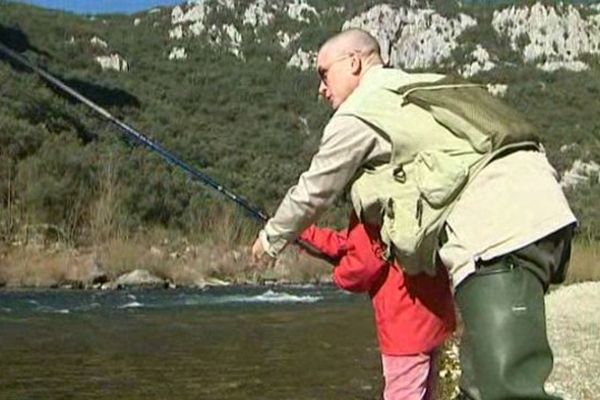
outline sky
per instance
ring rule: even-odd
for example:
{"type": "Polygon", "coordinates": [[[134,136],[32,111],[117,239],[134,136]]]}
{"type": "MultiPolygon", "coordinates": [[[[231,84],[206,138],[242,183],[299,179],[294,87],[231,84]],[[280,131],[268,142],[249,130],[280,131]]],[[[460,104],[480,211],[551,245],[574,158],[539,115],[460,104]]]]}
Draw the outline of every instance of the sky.
{"type": "Polygon", "coordinates": [[[11,0],[14,2],[31,4],[46,8],[55,9],[73,12],[81,14],[121,13],[131,14],[137,12],[147,10],[157,6],[175,5],[186,2],[184,0],[11,0]]]}
{"type": "MultiPolygon", "coordinates": [[[[119,13],[124,13],[129,14],[150,9],[157,6],[161,6],[174,5],[186,2],[185,0],[9,0],[15,2],[32,4],[47,8],[69,11],[82,14],[119,13]]],[[[464,3],[486,3],[490,2],[501,3],[510,3],[513,1],[501,0],[463,0],[464,3]]],[[[580,0],[576,1],[565,1],[568,3],[587,3],[596,2],[599,0],[580,0]]]]}

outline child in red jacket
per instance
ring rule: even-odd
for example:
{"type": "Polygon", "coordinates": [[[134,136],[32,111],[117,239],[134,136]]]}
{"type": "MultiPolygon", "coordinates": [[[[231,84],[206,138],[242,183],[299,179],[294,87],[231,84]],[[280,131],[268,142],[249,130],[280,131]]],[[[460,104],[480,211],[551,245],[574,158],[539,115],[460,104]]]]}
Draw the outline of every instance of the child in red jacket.
{"type": "Polygon", "coordinates": [[[368,292],[373,302],[379,344],[382,355],[383,373],[385,381],[384,400],[423,400],[432,398],[436,381],[435,360],[436,350],[449,336],[455,328],[455,314],[447,272],[441,268],[434,278],[425,274],[406,276],[398,266],[385,261],[382,256],[383,249],[378,227],[361,224],[353,213],[348,230],[340,232],[311,226],[299,237],[338,262],[333,274],[334,281],[340,288],[353,292],[368,292]]]}

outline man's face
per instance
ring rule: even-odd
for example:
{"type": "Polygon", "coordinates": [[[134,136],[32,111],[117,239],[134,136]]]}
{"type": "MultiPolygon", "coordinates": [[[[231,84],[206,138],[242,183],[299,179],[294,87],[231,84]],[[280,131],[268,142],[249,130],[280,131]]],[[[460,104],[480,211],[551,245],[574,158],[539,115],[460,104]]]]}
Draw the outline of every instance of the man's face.
{"type": "Polygon", "coordinates": [[[324,49],[319,54],[317,58],[317,68],[320,78],[319,93],[331,106],[335,110],[341,105],[354,90],[358,84],[358,80],[357,67],[359,63],[358,57],[356,53],[342,53],[324,49]]]}

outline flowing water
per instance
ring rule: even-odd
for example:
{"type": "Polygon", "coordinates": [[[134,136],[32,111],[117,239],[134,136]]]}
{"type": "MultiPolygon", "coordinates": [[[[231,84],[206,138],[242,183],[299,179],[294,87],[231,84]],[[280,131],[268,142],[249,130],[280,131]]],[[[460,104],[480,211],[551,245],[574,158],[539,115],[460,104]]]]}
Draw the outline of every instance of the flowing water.
{"type": "Polygon", "coordinates": [[[379,399],[382,384],[379,358],[369,301],[365,297],[346,294],[332,287],[307,285],[269,288],[262,287],[212,288],[208,290],[135,290],[102,292],[94,291],[0,291],[0,399],[224,399],[379,399]]]}

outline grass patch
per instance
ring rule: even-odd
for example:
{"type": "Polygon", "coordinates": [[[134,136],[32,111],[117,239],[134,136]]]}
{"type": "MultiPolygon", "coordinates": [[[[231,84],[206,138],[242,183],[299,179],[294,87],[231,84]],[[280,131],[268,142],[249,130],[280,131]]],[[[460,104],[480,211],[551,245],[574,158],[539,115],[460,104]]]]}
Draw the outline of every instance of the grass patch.
{"type": "Polygon", "coordinates": [[[574,242],[570,265],[566,279],[565,284],[570,284],[588,281],[600,281],[600,242],[589,240],[578,240],[574,242]]]}
{"type": "Polygon", "coordinates": [[[66,249],[56,252],[52,252],[36,249],[21,248],[2,254],[0,261],[0,284],[15,287],[47,287],[75,282],[82,282],[90,275],[94,267],[94,262],[92,254],[81,254],[75,251],[66,249]]]}
{"type": "Polygon", "coordinates": [[[271,266],[258,266],[252,262],[249,245],[253,239],[244,235],[240,238],[240,229],[233,219],[219,227],[215,226],[215,235],[205,236],[199,234],[195,241],[173,230],[157,228],[127,237],[118,235],[88,247],[75,248],[59,243],[43,246],[39,244],[0,247],[0,286],[23,287],[49,287],[77,283],[77,287],[88,287],[97,275],[105,275],[111,281],[126,273],[139,269],[143,269],[160,278],[180,286],[199,286],[220,280],[236,284],[258,283],[267,281],[276,282],[305,283],[330,282],[331,266],[323,261],[301,254],[291,245],[271,266]]]}

